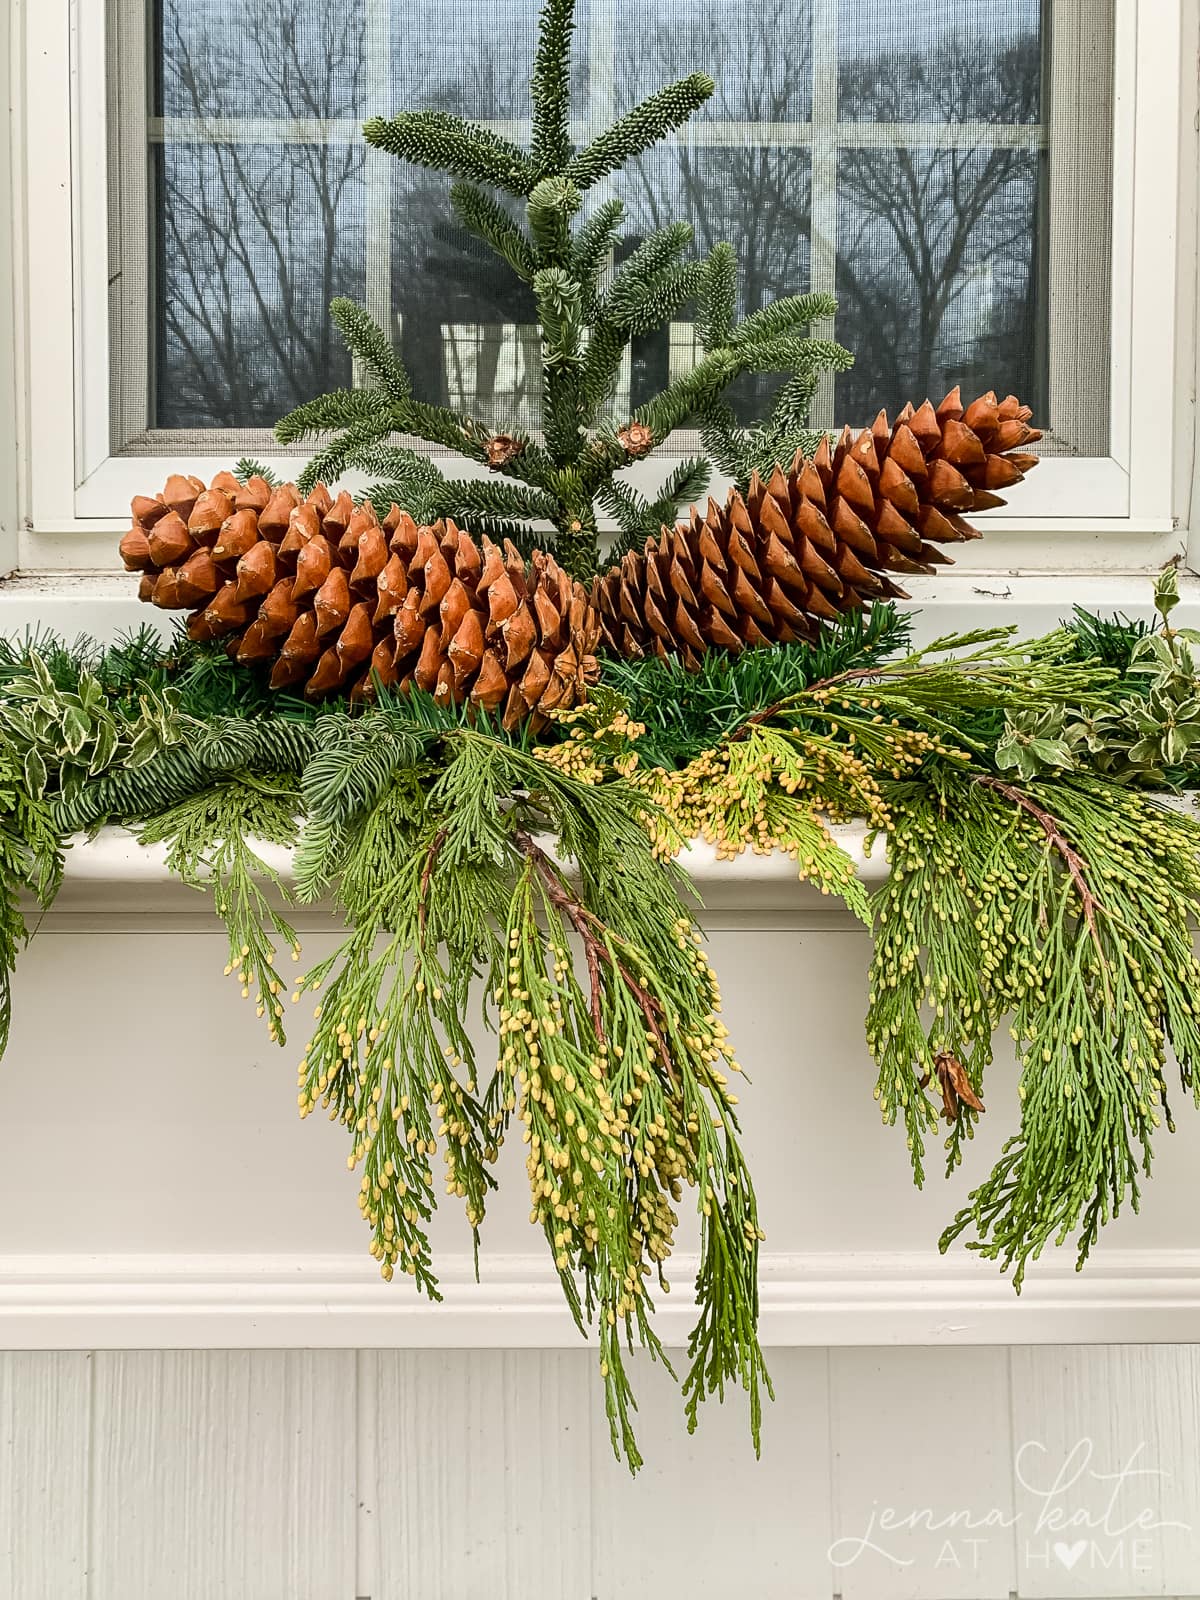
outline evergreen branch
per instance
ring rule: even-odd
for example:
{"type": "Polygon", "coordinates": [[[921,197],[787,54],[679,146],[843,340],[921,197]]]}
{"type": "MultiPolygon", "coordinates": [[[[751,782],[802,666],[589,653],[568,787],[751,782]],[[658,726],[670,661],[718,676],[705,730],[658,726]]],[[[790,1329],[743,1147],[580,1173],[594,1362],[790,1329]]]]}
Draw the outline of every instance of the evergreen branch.
{"type": "Polygon", "coordinates": [[[482,531],[475,519],[546,521],[553,522],[558,510],[557,503],[549,494],[534,488],[498,480],[445,480],[433,497],[432,517],[451,516],[464,522],[473,533],[482,531]]]}
{"type": "Polygon", "coordinates": [[[703,350],[709,354],[731,342],[736,318],[738,275],[737,258],[732,246],[726,242],[720,242],[713,246],[705,263],[705,274],[697,318],[697,333],[703,350]]]}
{"type": "Polygon", "coordinates": [[[636,418],[651,428],[656,441],[660,443],[689,418],[703,412],[714,396],[743,369],[742,354],[723,349],[708,355],[689,371],[680,375],[665,389],[637,409],[636,418]]]}
{"type": "Polygon", "coordinates": [[[410,398],[412,391],[411,380],[391,341],[365,308],[345,297],[337,297],[330,304],[330,314],[350,354],[372,378],[377,386],[395,406],[402,406],[410,398]]]}
{"type": "Polygon", "coordinates": [[[565,269],[570,259],[572,244],[569,222],[582,205],[582,196],[570,180],[560,176],[542,178],[530,194],[527,211],[537,261],[540,267],[565,269]]]}
{"type": "Polygon", "coordinates": [[[531,283],[537,267],[535,255],[528,239],[506,211],[489,195],[471,183],[459,182],[452,186],[450,193],[451,207],[462,226],[488,244],[497,255],[506,261],[521,281],[531,283]]]}
{"type": "Polygon", "coordinates": [[[640,548],[646,536],[646,519],[650,509],[648,501],[633,487],[617,478],[612,478],[601,485],[597,492],[598,501],[616,520],[625,538],[609,552],[610,564],[619,561],[626,549],[640,548]]]}
{"type": "Polygon", "coordinates": [[[249,457],[239,458],[233,470],[235,475],[242,484],[247,483],[251,477],[260,477],[272,487],[277,487],[280,479],[264,463],[249,457]]]}
{"type": "Polygon", "coordinates": [[[287,898],[279,877],[251,847],[250,838],[288,846],[294,844],[298,795],[291,779],[241,776],[185,797],[138,828],[141,844],[166,843],[168,869],[187,885],[212,893],[214,908],[225,924],[229,935],[229,961],[224,973],[235,976],[245,999],[255,990],[257,1014],[265,1018],[271,1040],[284,1044],[282,980],[274,964],[276,953],[274,937],[284,940],[297,960],[301,951],[295,932],[260,887],[264,881],[287,898]]]}
{"type": "Polygon", "coordinates": [[[1098,943],[1099,937],[1097,926],[1097,901],[1087,877],[1085,864],[1064,833],[1056,819],[1030,796],[1014,786],[988,774],[978,774],[974,781],[993,789],[1034,818],[1045,834],[1051,846],[1061,858],[1071,878],[1090,937],[1098,943]]]}
{"type": "Polygon", "coordinates": [[[786,334],[737,343],[732,348],[739,355],[744,370],[766,372],[794,370],[801,374],[848,370],[853,364],[853,355],[843,347],[832,341],[806,338],[786,334]]]}
{"type": "Polygon", "coordinates": [[[619,229],[624,216],[624,205],[619,199],[613,198],[602,203],[595,212],[576,232],[569,268],[581,286],[586,314],[590,322],[595,319],[599,310],[598,282],[619,241],[619,229]]]}
{"type": "Polygon", "coordinates": [[[530,85],[532,116],[531,157],[539,176],[548,176],[560,172],[570,159],[572,151],[569,129],[570,113],[570,54],[576,0],[546,0],[539,17],[538,39],[530,85]]]}
{"type": "Polygon", "coordinates": [[[586,349],[583,355],[580,384],[589,423],[593,423],[612,395],[620,370],[623,356],[631,337],[629,329],[616,326],[598,312],[593,320],[586,349]]]}
{"type": "Polygon", "coordinates": [[[533,281],[543,332],[543,364],[549,370],[563,367],[578,360],[583,329],[582,306],[579,285],[561,268],[551,267],[539,271],[533,281]]]}
{"type": "Polygon", "coordinates": [[[793,334],[817,321],[830,320],[836,315],[837,301],[833,296],[823,293],[810,293],[781,298],[769,303],[745,318],[729,333],[730,342],[737,344],[755,343],[793,334]]]}
{"type": "Polygon", "coordinates": [[[540,176],[533,162],[518,146],[490,131],[443,111],[404,111],[392,119],[372,118],[363,124],[363,134],[369,144],[412,163],[448,173],[455,178],[493,186],[527,198],[540,176]]]}
{"type": "Polygon", "coordinates": [[[664,88],[642,102],[576,154],[567,166],[566,175],[582,190],[588,189],[603,177],[640,155],[684,124],[715,93],[715,83],[709,75],[697,73],[664,88]]]}
{"type": "Polygon", "coordinates": [[[696,456],[683,459],[666,478],[649,509],[649,520],[653,524],[651,532],[656,534],[663,525],[672,526],[682,509],[700,500],[707,490],[711,475],[711,465],[705,457],[696,456]]]}
{"type": "Polygon", "coordinates": [[[399,429],[395,411],[385,395],[375,389],[337,390],[304,403],[283,417],[275,426],[275,437],[282,445],[289,445],[319,434],[350,427],[360,429],[364,435],[373,430],[379,438],[399,429]]]}
{"type": "Polygon", "coordinates": [[[669,268],[679,264],[679,258],[695,237],[693,228],[687,222],[676,222],[661,228],[644,240],[621,265],[615,275],[605,303],[610,308],[628,296],[637,286],[657,277],[669,268]]]}
{"type": "Polygon", "coordinates": [[[382,441],[377,425],[362,427],[350,427],[335,435],[315,451],[295,480],[301,495],[309,495],[318,482],[335,483],[349,469],[356,467],[364,455],[382,441]]]}
{"type": "Polygon", "coordinates": [[[683,304],[699,295],[703,283],[704,269],[701,263],[692,263],[664,272],[638,283],[614,285],[605,301],[605,313],[615,326],[633,336],[641,336],[669,321],[683,304]]]}

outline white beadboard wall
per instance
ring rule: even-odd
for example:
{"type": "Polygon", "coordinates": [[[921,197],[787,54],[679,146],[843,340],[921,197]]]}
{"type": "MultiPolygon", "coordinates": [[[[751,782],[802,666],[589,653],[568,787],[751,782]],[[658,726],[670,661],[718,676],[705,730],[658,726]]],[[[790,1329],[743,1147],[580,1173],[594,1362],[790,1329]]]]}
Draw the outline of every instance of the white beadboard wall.
{"type": "Polygon", "coordinates": [[[710,1410],[689,1439],[670,1382],[642,1362],[640,1434],[648,1462],[636,1482],[612,1459],[590,1357],[583,1351],[115,1351],[0,1353],[0,1594],[7,1600],[593,1600],[1057,1600],[1200,1595],[1200,1350],[1192,1345],[926,1349],[785,1349],[770,1354],[777,1399],[767,1412],[762,1461],[753,1461],[740,1404],[710,1410]]]}

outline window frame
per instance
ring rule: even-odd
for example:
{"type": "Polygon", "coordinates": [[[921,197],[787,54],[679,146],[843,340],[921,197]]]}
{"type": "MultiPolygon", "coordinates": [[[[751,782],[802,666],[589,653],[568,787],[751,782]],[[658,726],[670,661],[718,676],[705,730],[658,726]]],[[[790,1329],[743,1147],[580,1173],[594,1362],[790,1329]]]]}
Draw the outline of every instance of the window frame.
{"type": "MultiPolygon", "coordinates": [[[[107,8],[98,0],[70,0],[65,7],[18,0],[13,19],[24,34],[14,49],[17,299],[25,314],[17,333],[17,390],[23,406],[22,521],[16,556],[21,569],[111,567],[116,559],[110,535],[125,525],[124,506],[177,465],[207,476],[257,445],[274,467],[294,472],[296,457],[270,449],[270,435],[213,435],[224,454],[109,454],[110,187],[108,169],[107,8]]],[[[1192,443],[1173,407],[1172,425],[1163,429],[1164,396],[1181,396],[1190,381],[1183,352],[1195,344],[1190,311],[1178,295],[1190,248],[1194,269],[1194,106],[1185,106],[1181,54],[1195,45],[1185,0],[1115,0],[1114,152],[1110,454],[1103,457],[1048,457],[1002,512],[988,515],[988,539],[971,548],[961,568],[1096,571],[1152,567],[1181,548],[1179,510],[1186,507],[1192,443]]],[[[631,469],[631,478],[654,483],[673,460],[662,454],[631,469]]],[[[485,468],[462,461],[463,474],[486,476],[485,468]]],[[[815,0],[815,19],[836,0],[815,0]]],[[[1086,6],[1088,0],[1054,0],[1058,6],[1086,6]]]]}

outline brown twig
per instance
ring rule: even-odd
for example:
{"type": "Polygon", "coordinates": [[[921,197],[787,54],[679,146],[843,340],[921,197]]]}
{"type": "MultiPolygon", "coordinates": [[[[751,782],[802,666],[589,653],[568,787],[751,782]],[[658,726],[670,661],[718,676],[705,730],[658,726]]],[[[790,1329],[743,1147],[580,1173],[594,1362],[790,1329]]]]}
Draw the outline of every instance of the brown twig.
{"type": "Polygon", "coordinates": [[[435,834],[428,851],[419,886],[418,915],[418,928],[422,938],[425,931],[427,916],[427,894],[438,856],[447,836],[447,829],[443,827],[435,834]]]}
{"type": "Polygon", "coordinates": [[[1066,836],[1055,818],[1022,790],[994,776],[981,774],[975,777],[974,781],[1001,794],[1035,819],[1064,863],[1078,894],[1084,919],[1103,963],[1104,953],[1100,941],[1096,913],[1103,910],[1096,898],[1086,877],[1086,865],[1066,836]]]}
{"type": "Polygon", "coordinates": [[[887,670],[886,664],[881,663],[873,666],[851,670],[817,682],[748,716],[729,737],[731,741],[737,741],[745,737],[750,728],[764,724],[797,703],[819,691],[849,683],[884,676],[887,670]]]}
{"type": "Polygon", "coordinates": [[[677,1076],[660,1023],[660,1006],[656,1000],[613,953],[602,935],[606,930],[604,924],[570,892],[550,858],[525,830],[518,830],[514,837],[515,843],[534,868],[552,905],[568,919],[582,941],[589,972],[591,991],[591,1015],[598,1039],[603,1042],[605,1037],[601,1018],[601,965],[608,964],[635,999],[658,1049],[664,1068],[673,1079],[677,1076]]]}

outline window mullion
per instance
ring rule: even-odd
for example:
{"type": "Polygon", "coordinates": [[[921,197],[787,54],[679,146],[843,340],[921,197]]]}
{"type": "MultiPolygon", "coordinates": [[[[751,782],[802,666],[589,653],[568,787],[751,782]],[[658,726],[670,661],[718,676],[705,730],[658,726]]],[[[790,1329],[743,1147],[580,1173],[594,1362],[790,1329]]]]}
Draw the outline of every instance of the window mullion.
{"type": "MultiPolygon", "coordinates": [[[[393,320],[392,247],[392,200],[394,160],[388,153],[368,145],[365,157],[366,215],[365,256],[365,301],[368,312],[395,343],[400,343],[401,330],[398,316],[393,320]]],[[[367,115],[391,115],[391,49],[393,0],[365,0],[365,36],[367,115]]],[[[365,377],[357,360],[354,364],[353,384],[361,387],[365,377]]]]}
{"type": "MultiPolygon", "coordinates": [[[[812,87],[810,192],[810,291],[832,294],[836,293],[838,217],[837,198],[838,132],[838,0],[812,0],[812,87]]],[[[821,377],[812,405],[812,419],[815,426],[832,427],[835,419],[834,374],[825,372],[821,377]]],[[[834,318],[813,326],[816,337],[835,338],[834,318]]]]}

